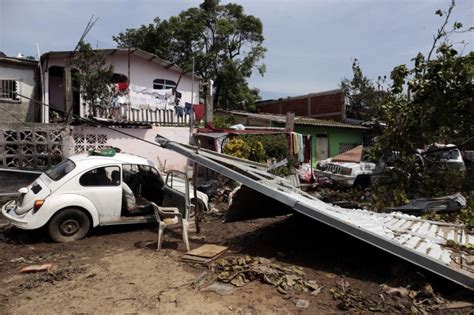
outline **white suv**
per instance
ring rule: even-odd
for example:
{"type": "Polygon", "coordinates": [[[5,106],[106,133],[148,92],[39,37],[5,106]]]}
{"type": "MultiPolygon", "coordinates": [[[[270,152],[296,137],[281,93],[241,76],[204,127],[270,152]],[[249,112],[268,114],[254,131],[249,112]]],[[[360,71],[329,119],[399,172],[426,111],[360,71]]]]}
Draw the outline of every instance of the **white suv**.
{"type": "Polygon", "coordinates": [[[370,186],[370,177],[376,166],[374,163],[361,161],[362,162],[344,162],[334,161],[330,158],[326,160],[318,161],[318,163],[315,172],[316,177],[326,177],[333,180],[342,186],[351,187],[364,188],[370,186]]]}

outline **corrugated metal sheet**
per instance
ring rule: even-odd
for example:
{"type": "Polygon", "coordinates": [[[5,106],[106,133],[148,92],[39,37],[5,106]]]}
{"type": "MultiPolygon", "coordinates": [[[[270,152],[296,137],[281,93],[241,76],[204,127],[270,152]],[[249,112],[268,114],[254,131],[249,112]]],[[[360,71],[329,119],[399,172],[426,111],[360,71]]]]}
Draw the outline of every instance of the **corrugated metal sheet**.
{"type": "Polygon", "coordinates": [[[309,217],[331,226],[341,231],[444,277],[468,288],[474,289],[474,256],[466,251],[461,251],[450,246],[449,242],[474,246],[474,235],[467,233],[462,225],[451,224],[421,219],[417,217],[396,212],[387,214],[358,209],[347,209],[328,204],[294,187],[286,180],[275,176],[257,168],[252,164],[227,158],[220,154],[206,152],[205,156],[197,153],[195,149],[172,142],[157,135],[157,141],[162,146],[184,155],[192,160],[241,183],[289,206],[295,210],[309,217]]]}
{"type": "MultiPolygon", "coordinates": [[[[322,127],[340,128],[357,129],[366,130],[370,128],[359,125],[354,125],[335,121],[310,118],[299,117],[295,117],[294,123],[297,125],[308,125],[322,127]]],[[[233,111],[219,110],[220,112],[235,115],[270,121],[285,123],[286,119],[286,115],[273,114],[253,113],[238,111],[233,111]]]]}

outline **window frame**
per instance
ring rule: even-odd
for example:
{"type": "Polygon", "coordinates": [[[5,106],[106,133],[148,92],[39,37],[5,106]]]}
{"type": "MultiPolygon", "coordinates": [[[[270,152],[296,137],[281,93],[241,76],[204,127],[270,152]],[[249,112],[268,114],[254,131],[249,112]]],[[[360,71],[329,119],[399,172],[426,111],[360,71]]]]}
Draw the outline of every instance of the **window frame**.
{"type": "Polygon", "coordinates": [[[83,173],[79,176],[78,181],[80,186],[85,188],[90,187],[117,187],[121,186],[122,182],[122,170],[120,166],[121,165],[104,165],[106,166],[101,166],[92,168],[83,173]],[[120,179],[119,177],[119,182],[116,184],[113,183],[112,178],[110,178],[111,183],[109,184],[102,184],[98,185],[96,184],[90,185],[88,184],[86,185],[82,182],[81,181],[85,175],[95,170],[101,169],[102,168],[115,168],[119,171],[120,179]]]}
{"type": "Polygon", "coordinates": [[[153,89],[158,90],[173,89],[177,87],[177,83],[175,81],[168,79],[164,79],[158,78],[153,80],[153,89]]]}
{"type": "Polygon", "coordinates": [[[21,103],[21,100],[19,95],[17,94],[21,94],[21,90],[20,88],[21,84],[20,80],[11,79],[7,78],[0,78],[0,101],[4,102],[21,103]],[[15,87],[14,91],[10,91],[8,87],[8,85],[14,83],[15,87]],[[5,92],[6,89],[9,92],[5,92]]]}
{"type": "Polygon", "coordinates": [[[53,167],[49,169],[44,172],[50,179],[56,182],[60,180],[70,173],[76,168],[76,164],[70,159],[66,159],[61,162],[53,167]],[[69,164],[65,167],[69,166],[73,166],[70,169],[64,172],[61,172],[60,176],[55,176],[53,179],[52,175],[54,175],[53,172],[58,170],[59,168],[65,166],[63,165],[69,164]]]}

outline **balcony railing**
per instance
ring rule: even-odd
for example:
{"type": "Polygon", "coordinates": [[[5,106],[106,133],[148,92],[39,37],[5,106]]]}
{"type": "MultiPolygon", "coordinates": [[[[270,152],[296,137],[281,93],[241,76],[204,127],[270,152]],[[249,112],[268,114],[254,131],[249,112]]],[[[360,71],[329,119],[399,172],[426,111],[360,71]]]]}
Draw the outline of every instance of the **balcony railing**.
{"type": "MultiPolygon", "coordinates": [[[[178,116],[174,106],[171,106],[165,109],[150,109],[142,108],[140,109],[132,108],[127,103],[119,107],[101,106],[96,106],[94,116],[98,118],[107,119],[125,122],[141,122],[169,126],[185,126],[189,125],[190,119],[190,115],[185,115],[183,112],[182,116],[178,116]]],[[[84,113],[89,113],[89,109],[87,105],[84,105],[84,113]]]]}

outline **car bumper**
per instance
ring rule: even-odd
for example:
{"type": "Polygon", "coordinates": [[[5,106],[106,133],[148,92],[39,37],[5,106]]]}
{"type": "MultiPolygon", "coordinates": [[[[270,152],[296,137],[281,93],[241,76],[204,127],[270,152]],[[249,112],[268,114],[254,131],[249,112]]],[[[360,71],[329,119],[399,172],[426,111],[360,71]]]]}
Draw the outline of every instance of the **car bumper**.
{"type": "Polygon", "coordinates": [[[15,212],[16,206],[16,201],[12,200],[14,201],[10,201],[3,205],[1,211],[3,215],[7,220],[9,223],[19,228],[29,230],[37,228],[32,226],[27,218],[28,215],[31,211],[21,215],[17,215],[15,212]]]}
{"type": "Polygon", "coordinates": [[[326,177],[340,184],[346,186],[351,187],[353,186],[355,181],[355,177],[350,175],[345,175],[334,173],[319,170],[315,170],[314,172],[317,177],[326,177]]]}

